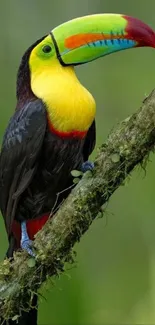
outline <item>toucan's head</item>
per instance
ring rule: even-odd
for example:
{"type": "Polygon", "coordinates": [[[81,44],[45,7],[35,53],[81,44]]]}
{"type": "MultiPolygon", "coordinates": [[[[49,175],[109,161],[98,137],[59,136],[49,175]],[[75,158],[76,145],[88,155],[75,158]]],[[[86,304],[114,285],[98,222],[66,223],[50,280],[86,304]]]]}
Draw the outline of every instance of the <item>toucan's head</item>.
{"type": "Polygon", "coordinates": [[[47,67],[49,68],[58,64],[63,67],[72,66],[83,64],[117,51],[133,48],[146,46],[155,48],[155,33],[148,25],[137,19],[129,16],[118,14],[95,14],[73,19],[64,23],[55,28],[47,35],[32,45],[23,57],[22,64],[25,68],[24,61],[27,61],[30,70],[30,74],[39,73],[47,67]]]}
{"type": "MultiPolygon", "coordinates": [[[[77,88],[77,80],[75,77],[74,66],[86,63],[114,52],[131,48],[142,47],[144,46],[155,47],[155,33],[148,25],[137,19],[127,16],[119,14],[95,14],[74,19],[62,24],[55,28],[46,36],[38,42],[33,45],[27,53],[27,61],[30,73],[30,87],[35,96],[40,98],[45,101],[47,105],[52,106],[53,110],[57,107],[63,105],[62,112],[65,111],[66,114],[68,103],[72,104],[72,100],[75,102],[74,96],[79,99],[83,96],[82,92],[78,94],[81,88],[77,88]]],[[[20,89],[18,89],[17,94],[20,94],[20,89]]],[[[20,67],[21,73],[18,75],[23,75],[20,67]]],[[[87,101],[83,98],[83,103],[87,101]]],[[[82,104],[78,103],[78,107],[82,104]]],[[[19,87],[23,89],[25,87],[19,87]]]]}
{"type": "Polygon", "coordinates": [[[131,48],[144,46],[155,47],[155,33],[148,25],[137,19],[128,16],[117,14],[95,14],[74,19],[60,25],[52,30],[50,34],[44,38],[45,39],[36,46],[33,52],[33,59],[42,62],[43,66],[47,61],[51,63],[53,59],[57,58],[62,66],[74,65],[84,64],[103,56],[118,51],[131,48]]]}

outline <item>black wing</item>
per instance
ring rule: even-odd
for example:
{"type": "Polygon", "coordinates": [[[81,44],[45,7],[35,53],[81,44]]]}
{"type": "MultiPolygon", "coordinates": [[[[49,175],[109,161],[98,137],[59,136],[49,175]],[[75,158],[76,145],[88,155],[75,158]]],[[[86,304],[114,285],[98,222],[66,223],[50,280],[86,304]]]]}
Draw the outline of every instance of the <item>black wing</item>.
{"type": "Polygon", "coordinates": [[[4,135],[0,159],[0,208],[5,222],[7,233],[9,235],[12,222],[14,218],[18,201],[20,196],[30,183],[36,170],[38,158],[41,151],[42,146],[46,129],[46,111],[41,100],[38,99],[25,105],[22,109],[16,111],[11,119],[4,135]]]}
{"type": "Polygon", "coordinates": [[[84,161],[87,161],[90,155],[94,149],[96,142],[96,127],[95,120],[94,120],[88,131],[85,141],[83,149],[83,155],[84,161]]]}

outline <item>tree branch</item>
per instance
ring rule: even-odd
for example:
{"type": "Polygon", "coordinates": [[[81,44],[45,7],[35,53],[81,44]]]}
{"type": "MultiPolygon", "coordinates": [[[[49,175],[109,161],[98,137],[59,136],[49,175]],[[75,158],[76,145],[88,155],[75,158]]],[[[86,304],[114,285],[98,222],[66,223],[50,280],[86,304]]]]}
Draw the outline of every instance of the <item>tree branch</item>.
{"type": "Polygon", "coordinates": [[[82,235],[89,227],[98,214],[101,208],[109,199],[112,194],[123,182],[135,166],[147,160],[150,151],[154,149],[155,141],[155,89],[143,102],[142,107],[134,114],[119,124],[117,127],[109,136],[106,143],[102,145],[95,160],[95,168],[93,172],[87,172],[82,178],[76,187],[74,188],[69,196],[56,213],[54,217],[48,221],[41,231],[36,236],[34,244],[36,251],[36,261],[31,258],[24,252],[17,252],[14,257],[14,261],[11,263],[7,260],[0,264],[0,314],[3,319],[14,318],[19,315],[22,309],[29,309],[31,305],[31,300],[34,292],[37,292],[41,285],[47,278],[57,275],[63,271],[64,263],[72,261],[72,248],[75,243],[79,241],[82,235]]]}

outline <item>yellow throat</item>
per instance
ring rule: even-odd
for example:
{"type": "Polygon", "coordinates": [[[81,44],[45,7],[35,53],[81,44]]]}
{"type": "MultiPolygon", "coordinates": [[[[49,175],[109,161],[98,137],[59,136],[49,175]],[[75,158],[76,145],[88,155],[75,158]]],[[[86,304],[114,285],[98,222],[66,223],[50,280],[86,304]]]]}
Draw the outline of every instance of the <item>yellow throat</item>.
{"type": "Polygon", "coordinates": [[[50,122],[52,126],[56,131],[65,133],[76,132],[84,132],[88,130],[94,119],[96,110],[96,106],[95,101],[93,97],[86,88],[84,88],[77,78],[73,67],[70,66],[66,67],[61,66],[57,58],[52,59],[52,63],[48,61],[43,61],[38,60],[34,52],[32,51],[29,62],[31,74],[31,88],[34,94],[44,102],[49,116],[50,122]]]}

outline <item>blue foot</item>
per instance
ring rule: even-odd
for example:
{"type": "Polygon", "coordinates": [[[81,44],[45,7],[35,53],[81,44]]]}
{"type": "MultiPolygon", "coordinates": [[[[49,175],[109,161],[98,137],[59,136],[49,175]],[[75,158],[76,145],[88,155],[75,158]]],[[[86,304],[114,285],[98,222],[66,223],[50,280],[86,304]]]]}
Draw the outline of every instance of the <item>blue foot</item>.
{"type": "Polygon", "coordinates": [[[29,255],[33,256],[34,258],[35,256],[35,255],[30,247],[32,246],[32,242],[30,239],[28,240],[21,241],[21,248],[27,251],[29,255]]]}
{"type": "Polygon", "coordinates": [[[26,223],[25,221],[21,223],[21,240],[20,244],[21,248],[27,251],[29,255],[33,256],[34,258],[35,256],[35,255],[31,248],[32,244],[32,242],[29,238],[28,234],[27,233],[26,223]]]}
{"type": "Polygon", "coordinates": [[[87,161],[83,163],[82,166],[81,171],[84,173],[88,171],[90,171],[94,169],[94,163],[89,161],[87,161]]]}

